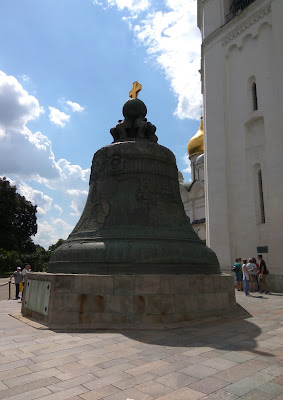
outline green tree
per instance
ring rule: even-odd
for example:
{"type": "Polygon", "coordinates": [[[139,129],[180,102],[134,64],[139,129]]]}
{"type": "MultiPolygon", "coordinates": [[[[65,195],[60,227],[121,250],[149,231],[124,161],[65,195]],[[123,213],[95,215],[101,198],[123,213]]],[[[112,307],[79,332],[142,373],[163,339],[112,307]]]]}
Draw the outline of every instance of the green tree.
{"type": "Polygon", "coordinates": [[[64,239],[60,239],[54,244],[49,246],[48,250],[52,252],[53,251],[58,247],[66,241],[64,239]]]}
{"type": "Polygon", "coordinates": [[[46,250],[41,246],[37,244],[36,243],[35,248],[35,249],[32,253],[28,254],[21,254],[21,258],[22,264],[27,263],[31,265],[32,269],[32,271],[41,271],[44,269],[46,269],[51,255],[51,252],[48,250],[46,250]]]}
{"type": "Polygon", "coordinates": [[[17,266],[22,266],[22,263],[20,259],[20,255],[16,251],[12,250],[13,251],[8,251],[4,249],[0,249],[0,273],[6,272],[9,271],[13,271],[15,270],[17,266]]]}
{"type": "Polygon", "coordinates": [[[37,233],[36,212],[36,207],[23,196],[22,196],[16,192],[16,186],[10,184],[10,183],[5,177],[0,179],[0,248],[10,251],[14,250],[20,253],[27,252],[31,252],[35,250],[31,237],[37,233]]]}

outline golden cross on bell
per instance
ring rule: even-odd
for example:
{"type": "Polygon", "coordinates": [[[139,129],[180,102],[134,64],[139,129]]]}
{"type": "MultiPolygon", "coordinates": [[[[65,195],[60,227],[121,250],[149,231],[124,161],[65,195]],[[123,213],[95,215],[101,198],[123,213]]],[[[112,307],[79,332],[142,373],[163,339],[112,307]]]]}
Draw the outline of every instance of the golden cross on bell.
{"type": "Polygon", "coordinates": [[[132,98],[136,98],[138,97],[138,93],[142,90],[142,85],[137,81],[136,80],[133,84],[132,90],[129,93],[129,97],[132,98]]]}

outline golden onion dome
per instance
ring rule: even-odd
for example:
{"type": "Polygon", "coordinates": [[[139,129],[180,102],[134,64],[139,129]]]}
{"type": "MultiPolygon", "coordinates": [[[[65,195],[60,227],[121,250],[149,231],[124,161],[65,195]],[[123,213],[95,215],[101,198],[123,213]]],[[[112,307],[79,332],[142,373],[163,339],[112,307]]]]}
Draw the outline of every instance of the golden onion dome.
{"type": "Polygon", "coordinates": [[[199,129],[196,134],[192,137],[188,143],[187,148],[188,153],[190,157],[195,154],[199,153],[204,152],[204,138],[203,121],[203,117],[201,117],[201,121],[200,124],[199,129]]]}

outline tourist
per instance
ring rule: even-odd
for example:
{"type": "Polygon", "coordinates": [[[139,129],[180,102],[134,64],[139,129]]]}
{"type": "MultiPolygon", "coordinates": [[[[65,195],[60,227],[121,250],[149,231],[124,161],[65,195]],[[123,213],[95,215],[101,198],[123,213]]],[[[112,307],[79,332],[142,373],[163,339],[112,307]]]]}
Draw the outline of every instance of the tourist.
{"type": "Polygon", "coordinates": [[[242,262],[241,264],[242,259],[240,258],[238,258],[234,261],[236,261],[233,267],[234,267],[233,269],[236,275],[236,280],[237,290],[239,291],[243,290],[243,286],[242,284],[243,280],[242,267],[242,262]]]}
{"type": "Polygon", "coordinates": [[[21,274],[22,278],[23,286],[22,295],[22,299],[23,297],[24,291],[24,287],[26,278],[26,274],[31,271],[31,266],[29,264],[25,263],[24,265],[24,269],[23,269],[21,274]]]}
{"type": "Polygon", "coordinates": [[[245,291],[245,295],[248,296],[249,294],[249,272],[247,266],[247,259],[243,259],[242,271],[243,275],[243,280],[245,284],[245,288],[244,286],[245,291]]]}
{"type": "Polygon", "coordinates": [[[250,286],[250,290],[252,291],[256,291],[256,284],[257,268],[255,263],[254,263],[252,258],[249,258],[247,266],[248,272],[249,270],[250,286]]]}
{"type": "Polygon", "coordinates": [[[257,291],[260,292],[259,276],[260,270],[259,264],[257,262],[256,258],[251,259],[253,260],[253,262],[256,266],[256,277],[257,291]]]}
{"type": "Polygon", "coordinates": [[[269,293],[267,289],[266,278],[269,273],[267,269],[265,261],[263,259],[262,255],[258,255],[258,259],[260,263],[259,279],[260,283],[260,289],[261,289],[260,293],[266,292],[264,293],[268,294],[269,293]]]}
{"type": "Polygon", "coordinates": [[[21,267],[17,267],[17,269],[11,276],[9,282],[11,282],[12,278],[14,278],[15,286],[15,299],[19,299],[20,286],[20,282],[22,282],[21,267]]]}

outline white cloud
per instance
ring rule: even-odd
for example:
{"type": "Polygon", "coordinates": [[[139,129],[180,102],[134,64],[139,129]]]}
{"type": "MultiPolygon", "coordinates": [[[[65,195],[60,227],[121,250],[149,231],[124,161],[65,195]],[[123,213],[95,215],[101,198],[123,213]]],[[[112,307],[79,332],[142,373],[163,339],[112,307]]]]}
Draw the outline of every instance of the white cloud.
{"type": "Polygon", "coordinates": [[[25,74],[24,73],[21,77],[21,79],[25,82],[29,82],[31,78],[27,75],[25,74]]]}
{"type": "Polygon", "coordinates": [[[130,29],[132,28],[140,42],[146,47],[149,57],[162,68],[169,82],[174,93],[178,99],[177,107],[175,113],[180,118],[187,118],[196,119],[200,117],[200,112],[199,108],[202,103],[199,68],[200,70],[200,58],[201,40],[200,33],[197,27],[197,2],[194,0],[166,0],[163,9],[159,9],[154,1],[151,5],[148,1],[142,5],[142,1],[137,8],[138,11],[146,11],[147,15],[144,17],[145,13],[137,14],[133,17],[134,11],[131,7],[132,0],[104,0],[103,5],[111,6],[116,5],[123,12],[129,11],[130,17],[122,15],[122,19],[126,20],[129,24],[130,29]]]}
{"type": "Polygon", "coordinates": [[[54,206],[54,210],[55,208],[59,213],[61,215],[63,211],[62,207],[61,207],[57,204],[55,204],[54,206]]]}
{"type": "Polygon", "coordinates": [[[51,208],[51,207],[53,200],[51,197],[46,195],[41,191],[33,189],[32,187],[23,182],[20,182],[20,183],[17,187],[19,193],[25,197],[28,201],[32,202],[32,204],[37,205],[37,216],[40,217],[46,214],[51,208]]]}
{"type": "Polygon", "coordinates": [[[26,123],[39,117],[44,110],[39,104],[38,100],[33,96],[29,95],[27,91],[22,87],[15,77],[6,75],[3,71],[0,71],[0,127],[3,131],[12,130],[22,130],[26,124],[26,123]]]}
{"type": "Polygon", "coordinates": [[[43,110],[38,101],[34,96],[29,95],[15,77],[9,76],[0,70],[0,172],[2,176],[12,176],[20,193],[38,207],[38,233],[35,238],[35,242],[48,247],[51,243],[55,243],[59,238],[68,235],[73,226],[66,224],[64,230],[58,221],[50,223],[50,218],[56,210],[57,215],[63,211],[60,203],[52,207],[53,199],[42,191],[33,189],[31,181],[35,181],[57,192],[56,193],[63,202],[64,208],[68,207],[68,202],[76,214],[82,209],[82,204],[86,197],[85,193],[88,189],[89,169],[84,169],[78,165],[74,165],[69,161],[65,159],[56,160],[52,148],[52,143],[49,138],[39,131],[34,133],[25,125],[30,121],[39,117],[43,110]],[[67,189],[77,190],[78,194],[70,197],[65,195],[67,189]]]}
{"type": "Polygon", "coordinates": [[[51,244],[55,244],[60,238],[66,239],[71,232],[73,228],[73,226],[67,223],[61,219],[55,219],[50,222],[46,220],[42,222],[38,222],[38,231],[35,237],[34,241],[47,249],[51,244]]]}
{"type": "Polygon", "coordinates": [[[71,189],[66,191],[67,194],[73,197],[72,201],[70,206],[73,211],[71,214],[73,216],[80,216],[82,212],[86,202],[86,200],[88,193],[87,191],[71,189]]]}
{"type": "Polygon", "coordinates": [[[40,132],[33,133],[26,127],[19,131],[6,131],[4,136],[0,136],[0,171],[4,174],[15,174],[22,177],[28,177],[31,179],[36,179],[40,176],[46,179],[58,179],[60,175],[60,170],[56,162],[52,149],[52,145],[49,139],[40,132]]]}
{"type": "Polygon", "coordinates": [[[70,115],[68,115],[65,113],[53,107],[50,106],[48,107],[50,111],[49,118],[52,123],[58,126],[64,127],[66,124],[70,119],[70,115]]]}
{"type": "Polygon", "coordinates": [[[73,112],[81,112],[86,108],[84,107],[79,104],[75,102],[71,102],[69,99],[67,102],[66,100],[66,104],[68,104],[71,108],[73,112]]]}
{"type": "Polygon", "coordinates": [[[149,6],[150,3],[149,0],[107,0],[101,1],[97,0],[93,0],[93,3],[97,5],[104,5],[109,7],[116,6],[121,10],[125,9],[125,8],[129,10],[133,13],[135,13],[146,10],[149,6]]]}
{"type": "Polygon", "coordinates": [[[186,152],[183,156],[182,161],[184,165],[185,163],[186,168],[182,169],[182,173],[189,173],[190,175],[191,171],[191,167],[189,158],[187,153],[186,152]]]}

